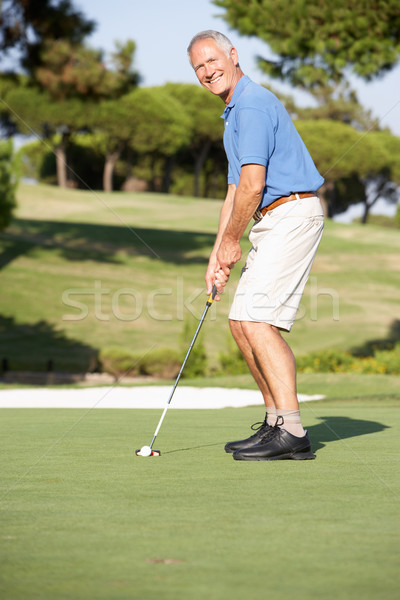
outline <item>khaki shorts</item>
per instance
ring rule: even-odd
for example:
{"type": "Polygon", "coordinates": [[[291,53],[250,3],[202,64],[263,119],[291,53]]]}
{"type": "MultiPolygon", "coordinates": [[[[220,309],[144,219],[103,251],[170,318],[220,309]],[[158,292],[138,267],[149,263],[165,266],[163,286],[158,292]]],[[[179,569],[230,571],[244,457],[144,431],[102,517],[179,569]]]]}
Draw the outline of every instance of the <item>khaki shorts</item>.
{"type": "Polygon", "coordinates": [[[323,211],[318,197],[311,197],[288,202],[267,213],[260,221],[255,223],[250,231],[249,236],[252,245],[237,288],[229,316],[230,320],[261,322],[265,322],[288,331],[292,327],[323,231],[324,223],[323,211]]]}

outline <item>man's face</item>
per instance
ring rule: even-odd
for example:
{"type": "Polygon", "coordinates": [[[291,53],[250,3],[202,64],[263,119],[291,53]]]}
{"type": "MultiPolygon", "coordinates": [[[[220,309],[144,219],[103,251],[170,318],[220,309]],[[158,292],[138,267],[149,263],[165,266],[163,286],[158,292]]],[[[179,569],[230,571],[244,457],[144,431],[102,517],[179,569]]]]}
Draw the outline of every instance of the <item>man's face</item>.
{"type": "Polygon", "coordinates": [[[210,39],[200,40],[195,43],[190,52],[190,59],[198,79],[202,86],[203,86],[214,94],[219,96],[228,104],[232,96],[234,89],[239,78],[238,58],[237,51],[232,47],[229,57],[226,54],[216,43],[214,39],[210,39]]]}

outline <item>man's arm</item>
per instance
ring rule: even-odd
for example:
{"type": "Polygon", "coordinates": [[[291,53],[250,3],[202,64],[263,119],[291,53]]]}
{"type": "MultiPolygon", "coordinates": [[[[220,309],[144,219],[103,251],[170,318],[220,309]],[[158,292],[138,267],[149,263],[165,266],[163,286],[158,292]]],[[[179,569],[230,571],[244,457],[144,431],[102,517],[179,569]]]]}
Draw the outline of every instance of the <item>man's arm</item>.
{"type": "MultiPolygon", "coordinates": [[[[224,232],[232,212],[236,189],[236,185],[230,184],[228,188],[224,203],[221,210],[218,230],[213,249],[210,255],[209,262],[205,277],[207,289],[207,294],[210,294],[216,278],[216,274],[220,271],[220,266],[217,260],[217,253],[221,243],[224,232]]],[[[220,299],[217,295],[216,300],[220,299]]],[[[221,288],[220,293],[223,291],[221,288]]]]}
{"type": "Polygon", "coordinates": [[[234,193],[233,204],[228,218],[220,239],[220,243],[216,255],[216,259],[218,266],[228,279],[231,270],[236,262],[240,261],[241,255],[240,240],[248,224],[259,204],[261,200],[265,186],[265,179],[266,171],[264,166],[256,164],[243,165],[241,169],[239,184],[234,193]]]}

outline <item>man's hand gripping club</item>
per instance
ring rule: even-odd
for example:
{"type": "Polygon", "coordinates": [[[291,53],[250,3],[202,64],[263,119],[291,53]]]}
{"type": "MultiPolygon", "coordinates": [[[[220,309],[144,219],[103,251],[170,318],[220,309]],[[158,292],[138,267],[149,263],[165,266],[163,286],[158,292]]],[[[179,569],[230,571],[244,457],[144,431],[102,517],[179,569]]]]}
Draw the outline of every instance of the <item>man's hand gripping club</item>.
{"type": "MultiPolygon", "coordinates": [[[[222,294],[229,279],[230,273],[235,264],[241,259],[241,253],[240,240],[253,214],[260,202],[265,184],[265,167],[257,164],[249,164],[242,167],[238,188],[232,184],[228,186],[228,192],[221,212],[219,228],[215,245],[210,257],[205,279],[207,287],[207,293],[210,295],[214,282],[219,294],[222,294]]],[[[220,300],[218,294],[215,299],[220,300]]]]}
{"type": "MultiPolygon", "coordinates": [[[[230,273],[236,262],[240,260],[242,254],[240,244],[232,240],[223,238],[217,252],[211,254],[205,278],[207,287],[207,293],[212,293],[208,291],[215,285],[219,294],[222,294],[229,279],[230,273]]],[[[214,299],[220,300],[220,296],[218,294],[214,299]]]]}

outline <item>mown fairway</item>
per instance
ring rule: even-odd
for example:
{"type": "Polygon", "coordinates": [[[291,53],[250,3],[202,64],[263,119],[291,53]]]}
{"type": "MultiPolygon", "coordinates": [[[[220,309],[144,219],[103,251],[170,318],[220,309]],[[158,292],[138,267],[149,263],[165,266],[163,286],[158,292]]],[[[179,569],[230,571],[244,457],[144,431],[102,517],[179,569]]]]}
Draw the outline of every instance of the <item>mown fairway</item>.
{"type": "Polygon", "coordinates": [[[260,408],[170,411],[157,441],[162,457],[145,459],[134,456],[135,449],[148,442],[161,413],[154,410],[2,410],[0,443],[2,456],[0,550],[1,557],[0,594],[6,600],[87,600],[91,599],[174,600],[219,600],[263,597],[309,599],[397,599],[400,580],[398,565],[399,531],[399,427],[398,396],[384,393],[382,385],[382,394],[302,404],[303,420],[309,431],[318,459],[301,462],[248,463],[236,462],[222,450],[225,442],[247,434],[249,425],[262,417],[260,408]]]}
{"type": "MultiPolygon", "coordinates": [[[[0,596],[6,600],[243,600],[249,598],[349,600],[356,598],[397,600],[399,584],[398,556],[399,538],[399,377],[345,374],[299,374],[299,392],[326,395],[327,400],[302,404],[302,416],[318,458],[312,462],[237,463],[222,450],[226,441],[248,435],[249,425],[263,418],[261,408],[170,411],[157,440],[161,458],[136,458],[135,449],[150,441],[161,412],[153,410],[0,410],[0,449],[3,467],[0,488],[0,596]]],[[[0,238],[2,275],[0,352],[17,368],[43,368],[50,357],[58,369],[86,370],[96,350],[117,344],[141,353],[160,346],[178,348],[186,314],[193,312],[197,319],[204,307],[203,276],[218,218],[220,202],[165,196],[85,193],[38,186],[20,186],[17,219],[0,238]]],[[[399,313],[400,283],[399,267],[400,233],[368,226],[341,226],[329,221],[290,343],[298,354],[329,347],[347,349],[373,339],[385,339],[399,313]]],[[[204,327],[204,340],[212,361],[226,347],[228,298],[212,308],[204,327]]],[[[199,386],[253,387],[249,375],[186,381],[199,386]]]]}
{"type": "MultiPolygon", "coordinates": [[[[221,203],[217,201],[149,194],[108,194],[58,189],[42,185],[34,186],[21,185],[18,194],[19,205],[15,220],[8,230],[0,235],[2,292],[0,300],[0,355],[9,358],[11,368],[44,370],[47,360],[52,359],[57,370],[85,371],[93,365],[93,355],[101,348],[118,345],[143,355],[155,347],[179,348],[185,318],[192,314],[198,319],[204,306],[203,278],[208,256],[214,240],[221,203]]],[[[345,350],[370,340],[387,338],[392,322],[399,316],[400,292],[399,231],[360,225],[343,226],[328,221],[323,239],[290,341],[297,354],[333,347],[345,350]]],[[[221,349],[226,350],[228,300],[240,272],[239,265],[232,273],[232,284],[223,301],[212,308],[204,328],[204,340],[212,364],[221,349]]],[[[243,250],[248,250],[248,241],[243,241],[243,250]]]]}

